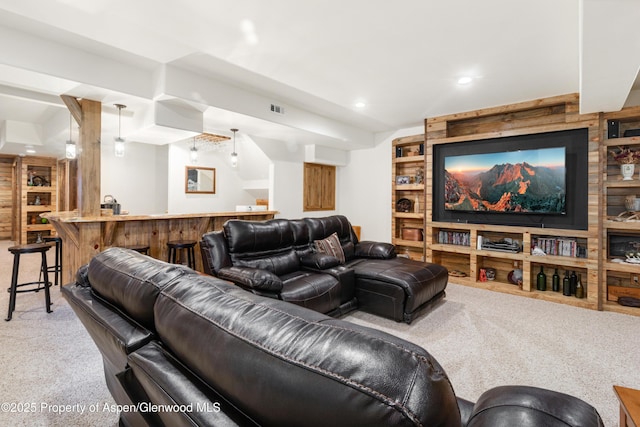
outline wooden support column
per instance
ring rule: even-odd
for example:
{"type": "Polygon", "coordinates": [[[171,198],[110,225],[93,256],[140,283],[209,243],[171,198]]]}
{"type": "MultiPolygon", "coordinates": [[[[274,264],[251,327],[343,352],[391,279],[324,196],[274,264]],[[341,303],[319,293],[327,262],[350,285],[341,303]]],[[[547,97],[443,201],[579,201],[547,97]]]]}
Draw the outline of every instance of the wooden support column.
{"type": "Polygon", "coordinates": [[[87,216],[100,216],[100,210],[101,144],[101,102],[83,99],[80,103],[82,110],[82,121],[80,129],[78,164],[78,208],[80,217],[87,216]]]}
{"type": "Polygon", "coordinates": [[[80,100],[71,96],[61,95],[63,101],[80,127],[80,133],[77,148],[77,195],[78,213],[80,217],[100,215],[100,182],[101,146],[100,142],[101,134],[101,102],[84,99],[80,100]]]}

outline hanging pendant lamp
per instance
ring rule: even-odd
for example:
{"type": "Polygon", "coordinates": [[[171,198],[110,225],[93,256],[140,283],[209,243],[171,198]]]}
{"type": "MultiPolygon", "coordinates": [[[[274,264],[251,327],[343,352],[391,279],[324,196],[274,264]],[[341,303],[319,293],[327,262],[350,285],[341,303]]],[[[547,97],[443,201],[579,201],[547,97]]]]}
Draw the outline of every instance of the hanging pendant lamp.
{"type": "Polygon", "coordinates": [[[196,143],[196,139],[194,136],[193,141],[193,145],[191,149],[190,147],[190,156],[191,162],[196,163],[197,163],[198,157],[198,151],[195,144],[196,143]]]}
{"type": "Polygon", "coordinates": [[[237,168],[238,160],[238,155],[236,151],[236,132],[239,130],[235,128],[231,128],[233,129],[229,129],[233,132],[233,151],[230,158],[231,166],[235,168],[236,166],[237,168]]]}
{"type": "Polygon", "coordinates": [[[118,132],[118,137],[115,138],[115,157],[124,157],[125,149],[125,140],[121,136],[121,110],[126,107],[126,105],[120,104],[114,104],[117,109],[118,107],[118,121],[119,125],[118,132]]]}

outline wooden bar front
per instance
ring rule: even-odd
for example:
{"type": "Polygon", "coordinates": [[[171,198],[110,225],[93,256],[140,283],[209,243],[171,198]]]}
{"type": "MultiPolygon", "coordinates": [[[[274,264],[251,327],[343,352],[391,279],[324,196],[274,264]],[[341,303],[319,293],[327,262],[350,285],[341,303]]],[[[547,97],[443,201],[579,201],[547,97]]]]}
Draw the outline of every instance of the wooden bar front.
{"type": "MultiPolygon", "coordinates": [[[[132,245],[150,245],[150,256],[167,262],[168,252],[166,243],[171,240],[194,240],[199,242],[205,232],[221,230],[224,223],[230,219],[257,220],[273,219],[277,211],[233,212],[199,213],[195,214],[124,215],[112,215],[89,217],[79,217],[77,211],[71,212],[54,212],[43,215],[53,224],[58,234],[63,239],[63,284],[72,282],[79,267],[89,262],[93,256],[110,247],[122,247],[132,245]]],[[[196,270],[202,272],[202,262],[198,243],[196,247],[196,270]]]]}

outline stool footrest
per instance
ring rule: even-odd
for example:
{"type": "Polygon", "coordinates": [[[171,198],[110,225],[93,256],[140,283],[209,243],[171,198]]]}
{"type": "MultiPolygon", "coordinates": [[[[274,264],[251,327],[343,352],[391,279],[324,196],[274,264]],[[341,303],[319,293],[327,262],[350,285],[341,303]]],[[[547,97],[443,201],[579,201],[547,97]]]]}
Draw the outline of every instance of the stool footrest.
{"type": "MultiPolygon", "coordinates": [[[[45,289],[45,282],[47,287],[51,287],[53,283],[49,282],[39,281],[33,281],[31,282],[27,282],[19,284],[16,285],[16,293],[35,292],[45,289]],[[21,287],[28,286],[31,285],[38,285],[38,287],[30,289],[18,289],[21,287]]],[[[11,292],[11,288],[7,288],[7,292],[11,292]]]]}

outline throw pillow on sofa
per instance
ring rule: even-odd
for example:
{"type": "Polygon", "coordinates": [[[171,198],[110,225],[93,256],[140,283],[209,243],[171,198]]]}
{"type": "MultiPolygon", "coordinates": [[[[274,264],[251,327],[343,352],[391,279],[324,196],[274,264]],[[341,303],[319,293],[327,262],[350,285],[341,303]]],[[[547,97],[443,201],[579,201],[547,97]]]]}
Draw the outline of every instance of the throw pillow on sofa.
{"type": "Polygon", "coordinates": [[[340,241],[336,232],[335,232],[328,237],[324,239],[314,241],[314,245],[317,252],[322,253],[333,256],[339,260],[340,264],[345,264],[345,255],[341,245],[340,241]]]}

